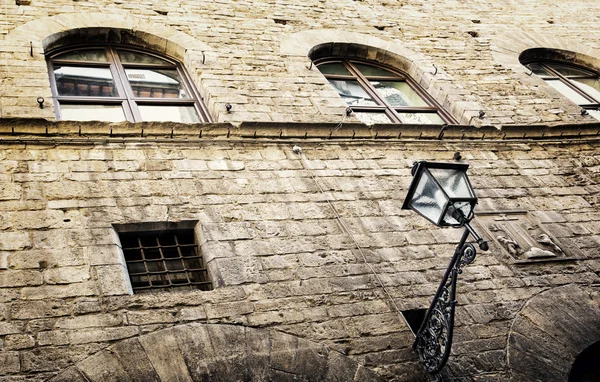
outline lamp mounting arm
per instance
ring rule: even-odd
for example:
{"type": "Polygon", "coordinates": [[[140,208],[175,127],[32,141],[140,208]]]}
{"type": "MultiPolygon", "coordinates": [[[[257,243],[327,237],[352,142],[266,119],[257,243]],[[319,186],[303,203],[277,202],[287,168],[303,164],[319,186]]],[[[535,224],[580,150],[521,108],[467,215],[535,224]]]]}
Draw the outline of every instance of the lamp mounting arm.
{"type": "Polygon", "coordinates": [[[436,374],[441,371],[449,358],[452,342],[456,297],[456,286],[458,275],[462,273],[462,268],[475,260],[476,254],[476,249],[474,245],[466,242],[469,236],[472,235],[482,250],[488,250],[487,242],[476,233],[467,221],[464,225],[465,230],[441,282],[435,296],[417,333],[413,347],[417,352],[421,361],[429,373],[436,374]]]}

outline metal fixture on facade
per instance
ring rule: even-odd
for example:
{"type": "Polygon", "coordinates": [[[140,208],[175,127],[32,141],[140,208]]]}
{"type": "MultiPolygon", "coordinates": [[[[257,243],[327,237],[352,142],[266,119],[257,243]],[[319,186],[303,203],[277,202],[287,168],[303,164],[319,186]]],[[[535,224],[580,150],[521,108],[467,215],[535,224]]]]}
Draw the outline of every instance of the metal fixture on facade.
{"type": "Polygon", "coordinates": [[[415,163],[412,170],[413,179],[402,209],[412,209],[439,227],[465,228],[464,232],[424,319],[417,333],[413,347],[429,373],[434,374],[439,373],[449,359],[454,323],[456,284],[463,267],[473,262],[476,256],[476,249],[474,245],[466,242],[471,234],[481,250],[488,250],[488,243],[478,235],[469,224],[474,216],[474,208],[477,202],[477,198],[466,174],[468,164],[440,163],[421,161],[415,163]]]}

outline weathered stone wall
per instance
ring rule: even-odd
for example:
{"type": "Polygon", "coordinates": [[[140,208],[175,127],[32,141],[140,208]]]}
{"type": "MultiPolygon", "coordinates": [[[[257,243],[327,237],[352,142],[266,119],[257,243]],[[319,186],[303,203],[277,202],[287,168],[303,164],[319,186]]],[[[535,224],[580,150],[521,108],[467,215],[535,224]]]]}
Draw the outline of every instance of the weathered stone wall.
{"type": "MultiPolygon", "coordinates": [[[[103,379],[94,360],[114,359],[109,352],[198,325],[229,324],[288,334],[278,345],[285,349],[287,341],[328,347],[319,356],[326,370],[332,358],[362,371],[361,364],[388,380],[415,381],[427,379],[412,350],[413,336],[396,309],[427,308],[461,232],[437,229],[416,214],[399,209],[411,179],[410,168],[414,160],[452,161],[456,151],[471,165],[469,172],[479,197],[477,229],[491,240],[491,249],[466,268],[459,281],[457,324],[449,374],[470,381],[520,381],[527,366],[518,362],[519,354],[532,355],[527,344],[537,341],[538,328],[555,330],[553,342],[578,325],[577,317],[569,324],[548,325],[555,318],[545,302],[560,288],[581,297],[597,294],[600,250],[600,144],[594,120],[523,67],[517,58],[526,49],[544,47],[575,52],[571,58],[600,71],[600,3],[589,1],[349,1],[180,1],[176,2],[3,0],[0,9],[0,380],[45,380],[67,370],[65,378],[103,379]],[[31,117],[55,120],[44,52],[70,39],[81,41],[85,28],[120,32],[130,41],[176,58],[185,65],[216,123],[199,125],[74,123],[25,119],[31,117]],[[316,44],[362,47],[365,56],[388,62],[407,72],[461,123],[471,128],[416,126],[365,127],[349,116],[340,127],[346,106],[308,58],[316,44]],[[113,224],[196,220],[215,291],[130,296],[124,266],[113,224]],[[529,258],[504,236],[509,229],[521,236],[518,245],[537,248],[545,257],[529,258]],[[38,95],[47,99],[43,109],[35,102],[38,95]],[[550,240],[558,250],[539,241],[550,240]],[[298,143],[301,156],[291,149],[298,143]]],[[[303,375],[292,361],[268,367],[281,378],[303,375]]],[[[595,326],[599,308],[590,298],[576,315],[594,318],[580,321],[595,326]]],[[[568,351],[576,354],[587,333],[580,333],[568,351]]],[[[560,375],[572,359],[562,355],[560,375]]]]}
{"type": "Polygon", "coordinates": [[[49,101],[51,96],[44,57],[50,36],[77,28],[99,27],[121,29],[145,35],[148,43],[182,60],[189,70],[215,121],[290,121],[339,122],[346,107],[316,69],[309,70],[309,48],[321,42],[339,42],[360,44],[394,52],[407,50],[418,57],[409,72],[445,106],[460,123],[501,125],[529,123],[551,123],[592,121],[591,117],[581,117],[577,108],[535,76],[526,76],[527,70],[518,63],[518,55],[527,48],[543,47],[569,50],[592,58],[591,66],[598,68],[599,46],[597,21],[600,5],[590,1],[571,1],[567,4],[553,1],[397,1],[307,1],[300,4],[293,1],[228,1],[208,2],[180,1],[167,4],[160,1],[138,2],[108,1],[16,1],[4,0],[0,12],[2,91],[1,116],[6,117],[36,116],[54,118],[51,102],[42,110],[37,107],[36,98],[43,95],[49,101]],[[475,117],[480,109],[487,113],[483,121],[475,117]],[[232,113],[225,113],[225,102],[233,105],[232,113]],[[290,49],[290,44],[303,46],[300,50],[290,49]]]}
{"type": "MultiPolygon", "coordinates": [[[[480,198],[478,211],[507,212],[523,210],[560,244],[566,255],[558,261],[518,263],[492,240],[490,252],[482,253],[460,276],[455,341],[450,366],[456,375],[484,380],[507,380],[506,347],[512,321],[529,298],[556,286],[571,284],[585,289],[598,284],[600,231],[599,193],[600,151],[597,138],[471,139],[418,140],[405,138],[349,139],[327,139],[328,129],[314,126],[314,133],[321,131],[323,138],[295,139],[242,138],[270,129],[276,137],[280,127],[258,126],[237,129],[227,138],[228,125],[210,125],[221,136],[198,138],[196,127],[177,126],[171,139],[169,125],[154,136],[69,134],[79,128],[77,123],[50,124],[32,120],[27,124],[5,123],[0,154],[2,170],[0,229],[0,374],[5,380],[44,379],[118,341],[184,323],[223,323],[273,329],[324,345],[350,357],[390,380],[421,380],[425,378],[412,350],[413,336],[379,284],[385,286],[400,310],[427,308],[460,234],[460,230],[437,229],[413,212],[400,210],[411,177],[410,170],[413,160],[451,160],[457,150],[470,166],[470,178],[480,198]],[[203,234],[202,251],[208,262],[216,289],[210,292],[164,293],[152,295],[128,295],[125,273],[112,223],[197,220],[203,234]],[[17,131],[40,131],[39,135],[10,133],[12,126],[17,131]],[[295,144],[302,146],[302,156],[291,151],[295,144]]],[[[97,124],[86,131],[108,131],[110,124],[97,124]]],[[[362,138],[375,132],[353,130],[362,138]]],[[[123,125],[122,133],[136,126],[123,125]]]]}

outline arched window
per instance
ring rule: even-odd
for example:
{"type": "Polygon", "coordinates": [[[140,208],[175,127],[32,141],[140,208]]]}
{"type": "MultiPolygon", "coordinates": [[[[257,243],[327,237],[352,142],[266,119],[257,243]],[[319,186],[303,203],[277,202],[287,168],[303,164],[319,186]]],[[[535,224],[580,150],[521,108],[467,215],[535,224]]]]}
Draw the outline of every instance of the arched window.
{"type": "Polygon", "coordinates": [[[205,107],[200,101],[184,69],[180,63],[164,56],[130,47],[115,45],[104,46],[88,46],[65,49],[48,53],[47,58],[57,119],[68,120],[137,121],[169,121],[189,123],[210,121],[205,107]]]}
{"type": "Polygon", "coordinates": [[[355,59],[326,58],[315,61],[317,67],[360,120],[367,124],[380,123],[438,124],[455,123],[452,117],[439,106],[423,89],[408,76],[392,68],[371,62],[355,59]]]}
{"type": "Polygon", "coordinates": [[[549,61],[538,61],[525,64],[533,73],[541,77],[547,83],[573,102],[585,109],[592,116],[600,120],[600,81],[598,73],[589,69],[577,66],[561,63],[549,61]]]}

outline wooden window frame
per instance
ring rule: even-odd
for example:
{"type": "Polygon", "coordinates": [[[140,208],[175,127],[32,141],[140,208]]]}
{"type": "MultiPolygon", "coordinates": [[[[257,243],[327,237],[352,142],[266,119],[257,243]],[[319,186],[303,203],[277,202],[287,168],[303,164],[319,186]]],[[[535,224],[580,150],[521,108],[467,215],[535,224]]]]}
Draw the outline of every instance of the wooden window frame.
{"type": "Polygon", "coordinates": [[[457,121],[445,110],[417,83],[408,75],[392,67],[371,61],[367,60],[342,58],[338,57],[329,57],[319,59],[314,61],[315,66],[319,67],[320,65],[334,63],[341,63],[351,75],[345,75],[329,74],[321,73],[329,80],[342,80],[357,81],[363,89],[377,104],[376,106],[359,106],[349,105],[353,112],[384,112],[387,117],[394,123],[404,123],[398,113],[429,113],[436,114],[447,124],[457,124],[457,121]],[[369,81],[400,81],[404,82],[423,99],[429,106],[393,106],[382,97],[369,81]],[[382,69],[391,72],[395,76],[365,76],[359,69],[355,67],[354,63],[360,64],[382,69]]]}
{"type": "MultiPolygon", "coordinates": [[[[558,80],[590,102],[585,104],[576,104],[582,108],[588,110],[600,110],[600,99],[596,99],[570,81],[570,79],[600,79],[600,74],[594,70],[586,67],[558,61],[548,60],[535,61],[535,60],[524,64],[527,68],[533,71],[528,65],[538,65],[555,77],[550,79],[557,79],[558,80]],[[573,75],[565,76],[552,67],[553,64],[572,68],[590,73],[589,75],[573,75]]],[[[548,79],[541,77],[546,83],[548,79]]],[[[574,102],[570,100],[570,102],[576,103],[574,102]]]]}
{"type": "Polygon", "coordinates": [[[62,120],[61,104],[115,105],[121,105],[126,121],[137,122],[143,121],[138,106],[152,105],[167,106],[193,106],[197,116],[200,122],[211,122],[210,115],[199,94],[193,85],[187,72],[180,62],[155,52],[127,45],[107,44],[87,44],[83,45],[77,45],[51,51],[46,56],[55,110],[55,115],[58,120],[62,120]],[[109,68],[118,92],[116,97],[100,96],[69,96],[59,95],[54,70],[54,65],[99,68],[109,68]],[[134,95],[126,73],[125,69],[161,69],[176,70],[182,82],[183,87],[188,95],[188,98],[164,98],[138,97],[134,95]],[[93,49],[104,49],[107,58],[106,62],[70,60],[61,60],[54,57],[73,51],[90,50],[93,49]],[[155,57],[166,62],[163,64],[122,63],[116,50],[129,51],[155,57]]]}

